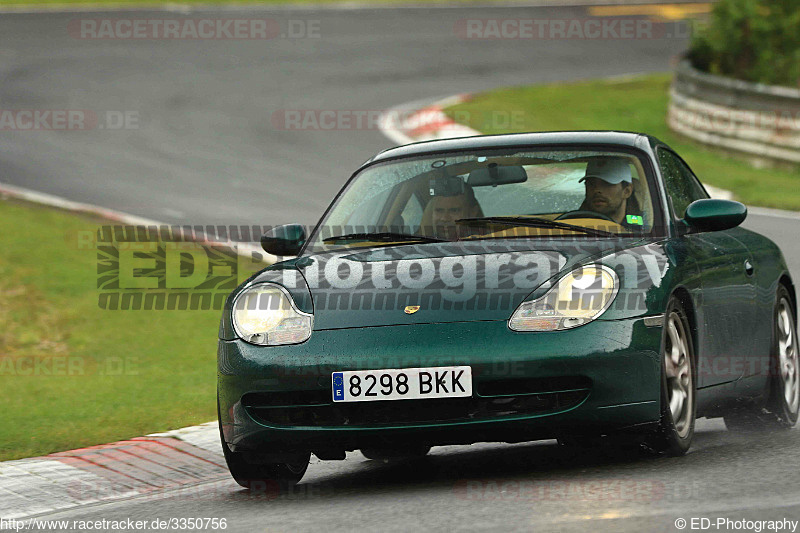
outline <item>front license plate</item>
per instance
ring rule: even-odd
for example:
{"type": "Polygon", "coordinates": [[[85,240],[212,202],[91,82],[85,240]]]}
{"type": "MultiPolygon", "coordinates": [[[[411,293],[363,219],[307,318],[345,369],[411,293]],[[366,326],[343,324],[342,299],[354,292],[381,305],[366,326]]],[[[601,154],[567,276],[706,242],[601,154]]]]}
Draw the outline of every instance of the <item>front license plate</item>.
{"type": "Polygon", "coordinates": [[[471,367],[466,366],[396,369],[333,372],[332,377],[333,402],[355,402],[389,400],[470,397],[472,393],[471,367]]]}

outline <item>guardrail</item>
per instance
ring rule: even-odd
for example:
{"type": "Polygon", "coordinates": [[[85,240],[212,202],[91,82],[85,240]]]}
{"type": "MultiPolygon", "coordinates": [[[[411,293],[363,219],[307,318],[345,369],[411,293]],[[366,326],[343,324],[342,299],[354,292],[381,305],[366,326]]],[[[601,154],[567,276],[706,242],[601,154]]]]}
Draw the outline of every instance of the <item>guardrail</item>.
{"type": "Polygon", "coordinates": [[[688,61],[682,61],[678,67],[671,87],[667,121],[670,128],[676,132],[706,144],[749,155],[758,161],[780,161],[800,164],[800,89],[752,83],[700,72],[692,67],[688,61]]]}

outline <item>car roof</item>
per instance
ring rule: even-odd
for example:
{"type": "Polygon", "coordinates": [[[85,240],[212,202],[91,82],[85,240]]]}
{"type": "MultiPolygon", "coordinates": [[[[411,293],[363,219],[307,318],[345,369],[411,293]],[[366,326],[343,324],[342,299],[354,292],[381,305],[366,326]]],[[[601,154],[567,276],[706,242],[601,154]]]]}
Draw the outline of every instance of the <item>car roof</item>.
{"type": "Polygon", "coordinates": [[[644,149],[653,148],[657,145],[664,145],[661,141],[649,135],[635,132],[617,131],[559,131],[555,132],[536,132],[492,135],[484,135],[417,142],[384,150],[366,162],[365,165],[383,160],[441,152],[487,148],[528,147],[539,145],[569,144],[580,145],[616,145],[644,149]]]}

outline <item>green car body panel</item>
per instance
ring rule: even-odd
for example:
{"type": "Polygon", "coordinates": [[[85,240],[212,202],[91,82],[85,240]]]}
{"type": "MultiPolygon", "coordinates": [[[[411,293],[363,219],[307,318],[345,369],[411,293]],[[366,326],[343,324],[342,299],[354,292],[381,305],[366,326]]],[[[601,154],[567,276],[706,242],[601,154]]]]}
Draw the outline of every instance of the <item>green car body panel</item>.
{"type": "MultiPolygon", "coordinates": [[[[679,297],[688,311],[697,358],[698,416],[717,416],[742,397],[764,394],[772,341],[772,315],[779,282],[795,294],[785,261],[778,247],[766,237],[739,227],[717,231],[691,232],[685,222],[669,216],[669,201],[655,152],[667,146],[650,136],[621,132],[570,132],[489,136],[419,143],[382,152],[359,169],[386,160],[461,149],[565,145],[636,149],[650,163],[665,220],[663,234],[646,238],[586,239],[579,243],[514,239],[481,247],[470,243],[427,244],[395,248],[391,258],[372,257],[369,250],[352,251],[349,258],[367,267],[380,263],[390,266],[405,257],[430,259],[435,266],[449,255],[475,256],[478,262],[499,254],[538,254],[554,264],[552,275],[537,286],[509,291],[506,299],[493,306],[423,308],[415,314],[403,314],[403,306],[417,303],[411,294],[399,295],[393,306],[342,309],[319,301],[349,290],[309,287],[308,272],[326,257],[301,252],[300,257],[272,265],[243,283],[228,299],[220,326],[218,356],[219,415],[225,441],[232,451],[277,452],[349,450],[389,443],[412,442],[432,445],[486,441],[524,441],[582,432],[638,430],[657,423],[660,415],[661,360],[663,316],[670,297],[679,297]],[[509,329],[508,320],[519,304],[545,294],[552,282],[579,266],[594,263],[613,265],[620,274],[621,287],[614,304],[595,320],[568,331],[518,332],[509,329]],[[473,370],[473,398],[448,399],[457,410],[437,400],[407,400],[335,406],[331,399],[331,373],[335,371],[469,365],[473,370]],[[309,340],[295,345],[257,346],[238,339],[230,320],[234,298],[249,285],[268,281],[285,287],[300,311],[314,315],[314,328],[309,340]],[[624,304],[632,292],[640,299],[636,306],[624,304]]],[[[710,216],[717,207],[712,203],[694,210],[700,216],[710,216]]]]}

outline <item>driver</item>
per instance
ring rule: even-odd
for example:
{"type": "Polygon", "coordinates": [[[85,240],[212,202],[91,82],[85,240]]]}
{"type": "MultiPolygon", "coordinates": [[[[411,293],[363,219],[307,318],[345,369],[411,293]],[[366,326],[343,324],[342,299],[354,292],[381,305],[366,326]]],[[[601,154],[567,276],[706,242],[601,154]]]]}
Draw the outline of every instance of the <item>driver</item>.
{"type": "Polygon", "coordinates": [[[444,186],[431,187],[432,196],[429,207],[431,216],[432,233],[435,237],[448,240],[454,240],[470,232],[462,225],[457,225],[456,221],[460,219],[478,217],[482,216],[482,211],[471,186],[465,184],[461,178],[448,178],[444,186]]]}
{"type": "Polygon", "coordinates": [[[606,216],[626,229],[631,230],[642,230],[642,219],[638,207],[638,203],[633,195],[632,175],[629,162],[625,158],[614,157],[593,159],[588,163],[585,176],[578,181],[585,183],[585,199],[580,208],[582,210],[587,210],[596,212],[606,216]]]}

